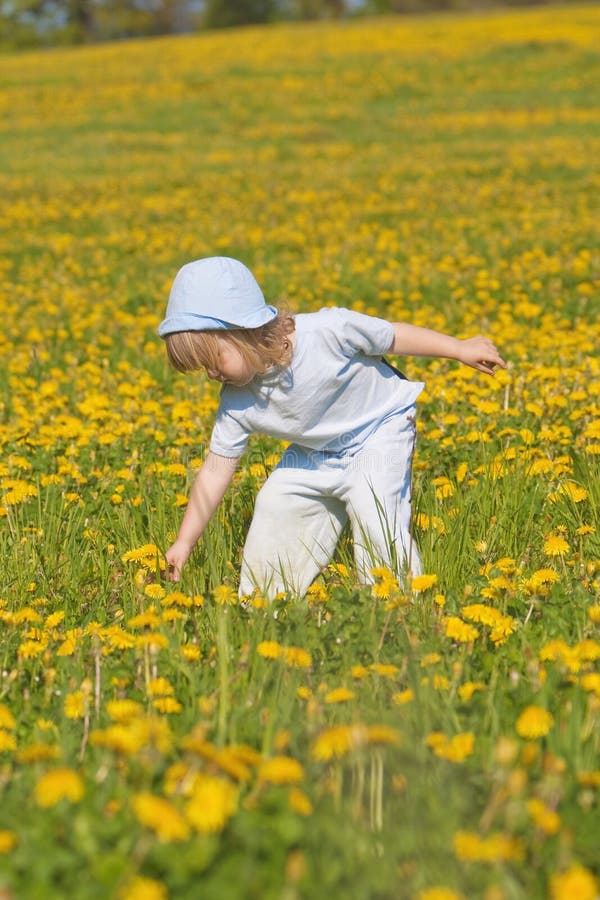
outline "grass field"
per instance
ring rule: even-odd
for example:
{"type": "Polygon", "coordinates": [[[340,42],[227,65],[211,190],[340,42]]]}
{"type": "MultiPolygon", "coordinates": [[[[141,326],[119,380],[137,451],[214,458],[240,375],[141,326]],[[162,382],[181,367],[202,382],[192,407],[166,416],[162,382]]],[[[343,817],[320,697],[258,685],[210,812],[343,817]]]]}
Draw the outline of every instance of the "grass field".
{"type": "Polygon", "coordinates": [[[65,898],[322,900],[593,900],[599,895],[600,541],[600,174],[600,8],[572,5],[466,17],[396,18],[247,30],[0,57],[0,271],[4,325],[0,333],[0,620],[0,893],[8,900],[65,898]],[[399,360],[408,375],[428,383],[420,402],[415,484],[415,531],[427,573],[406,589],[383,571],[372,589],[356,586],[348,539],[307,598],[237,604],[240,554],[256,491],[282,451],[277,442],[257,435],[221,509],[177,586],[161,579],[162,555],[176,532],[191,480],[203,457],[218,399],[214,384],[170,372],[156,331],[174,274],[189,259],[216,254],[237,255],[253,268],[269,299],[302,312],[333,303],[466,336],[485,331],[510,363],[494,380],[446,361],[399,360]]]}

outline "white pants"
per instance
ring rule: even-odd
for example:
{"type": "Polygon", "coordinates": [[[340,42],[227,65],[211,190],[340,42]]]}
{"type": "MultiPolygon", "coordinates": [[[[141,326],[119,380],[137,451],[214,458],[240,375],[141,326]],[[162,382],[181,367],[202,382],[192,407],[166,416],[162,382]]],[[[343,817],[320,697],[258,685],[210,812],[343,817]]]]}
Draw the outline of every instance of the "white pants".
{"type": "Polygon", "coordinates": [[[249,595],[256,587],[269,599],[282,590],[302,596],[321,570],[331,559],[344,525],[350,520],[353,536],[355,560],[359,578],[364,584],[373,581],[370,570],[377,565],[386,565],[399,574],[408,569],[413,575],[420,573],[420,558],[410,535],[411,499],[411,465],[415,442],[414,406],[404,414],[395,417],[382,425],[355,454],[306,450],[298,445],[290,446],[257,495],[254,514],[245,545],[241,571],[240,596],[249,595]]]}

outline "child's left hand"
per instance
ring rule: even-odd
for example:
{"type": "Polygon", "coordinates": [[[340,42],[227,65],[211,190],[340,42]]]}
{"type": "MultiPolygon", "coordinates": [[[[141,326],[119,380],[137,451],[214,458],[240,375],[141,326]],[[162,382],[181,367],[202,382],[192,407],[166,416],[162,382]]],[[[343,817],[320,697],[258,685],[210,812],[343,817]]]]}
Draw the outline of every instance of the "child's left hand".
{"type": "Polygon", "coordinates": [[[461,340],[457,359],[462,363],[472,367],[486,374],[493,375],[496,366],[505,369],[507,368],[505,361],[501,358],[493,342],[483,336],[479,336],[469,339],[461,340]]]}

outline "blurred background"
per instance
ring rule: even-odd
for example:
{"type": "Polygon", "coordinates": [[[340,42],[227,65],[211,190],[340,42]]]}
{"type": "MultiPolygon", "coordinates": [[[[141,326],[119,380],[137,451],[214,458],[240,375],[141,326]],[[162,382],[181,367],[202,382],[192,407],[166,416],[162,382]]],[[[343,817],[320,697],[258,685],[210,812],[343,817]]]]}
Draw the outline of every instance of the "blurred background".
{"type": "Polygon", "coordinates": [[[499,6],[545,6],[545,0],[506,0],[500,5],[497,0],[0,0],[0,49],[15,49],[28,47],[86,43],[136,37],[189,33],[203,29],[231,27],[281,21],[313,20],[331,18],[337,19],[387,13],[412,14],[436,10],[483,10],[499,6]]]}

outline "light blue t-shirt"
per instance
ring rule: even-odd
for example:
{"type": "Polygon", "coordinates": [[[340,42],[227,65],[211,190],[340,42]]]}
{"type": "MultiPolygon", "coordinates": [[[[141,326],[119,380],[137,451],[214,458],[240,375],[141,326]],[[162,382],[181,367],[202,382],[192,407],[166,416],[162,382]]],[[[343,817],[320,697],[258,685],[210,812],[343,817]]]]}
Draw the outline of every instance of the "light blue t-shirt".
{"type": "Polygon", "coordinates": [[[228,457],[242,456],[251,433],[262,433],[315,450],[342,453],[355,453],[382,423],[412,407],[424,384],[403,379],[380,357],[391,348],[394,335],[392,324],[379,318],[340,308],[326,308],[314,313],[296,315],[293,358],[289,366],[255,377],[249,384],[239,387],[227,384],[223,386],[210,446],[211,452],[228,457]]]}

